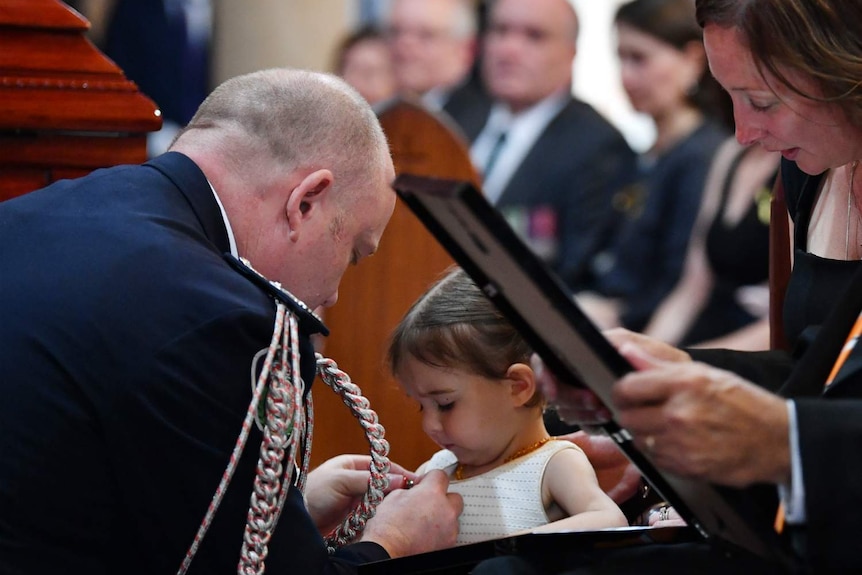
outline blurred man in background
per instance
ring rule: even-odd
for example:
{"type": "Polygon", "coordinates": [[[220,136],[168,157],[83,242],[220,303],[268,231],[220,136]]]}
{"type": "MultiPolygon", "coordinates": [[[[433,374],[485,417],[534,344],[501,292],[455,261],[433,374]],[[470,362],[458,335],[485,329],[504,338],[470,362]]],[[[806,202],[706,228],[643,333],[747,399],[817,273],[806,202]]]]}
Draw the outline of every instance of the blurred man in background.
{"type": "Polygon", "coordinates": [[[589,262],[611,238],[620,218],[612,208],[613,195],[636,173],[635,155],[617,129],[588,104],[572,97],[572,69],[577,49],[578,17],[568,0],[499,0],[490,5],[488,28],[485,36],[482,63],[483,78],[494,101],[489,117],[470,150],[474,163],[484,175],[484,191],[491,202],[496,204],[525,242],[572,286],[589,285],[589,262]]]}
{"type": "Polygon", "coordinates": [[[477,56],[477,10],[472,0],[393,0],[386,25],[400,95],[418,98],[431,111],[443,111],[453,119],[468,140],[472,140],[480,130],[489,109],[489,99],[480,81],[470,73],[477,56]]]}

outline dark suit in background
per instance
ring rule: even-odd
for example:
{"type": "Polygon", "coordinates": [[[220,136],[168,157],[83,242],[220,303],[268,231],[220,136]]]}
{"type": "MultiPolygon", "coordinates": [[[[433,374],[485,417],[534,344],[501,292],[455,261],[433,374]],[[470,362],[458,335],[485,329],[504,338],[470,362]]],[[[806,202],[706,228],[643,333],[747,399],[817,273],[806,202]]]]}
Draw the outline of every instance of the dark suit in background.
{"type": "Polygon", "coordinates": [[[632,184],[618,194],[615,204],[623,221],[613,243],[602,257],[594,272],[597,278],[596,290],[606,297],[619,299],[622,304],[619,320],[622,326],[635,331],[643,330],[657,308],[678,282],[683,269],[692,229],[700,207],[707,176],[717,150],[728,135],[723,127],[711,121],[704,121],[695,129],[649,162],[644,162],[632,184]]]}
{"type": "Polygon", "coordinates": [[[209,92],[209,36],[189,34],[182,0],[117,0],[108,25],[104,50],[142,90],[160,106],[164,118],[183,126],[189,121],[199,105],[209,92]]]}
{"type": "Polygon", "coordinates": [[[492,105],[491,99],[479,78],[472,76],[450,92],[441,110],[449,115],[461,131],[467,142],[473,142],[482,129],[486,121],[492,105]]]}
{"type": "Polygon", "coordinates": [[[567,95],[565,105],[549,123],[504,187],[496,205],[530,247],[550,263],[553,268],[570,286],[582,289],[593,284],[589,266],[593,257],[607,245],[623,218],[612,206],[614,194],[636,175],[636,156],[619,131],[590,105],[567,95]]]}

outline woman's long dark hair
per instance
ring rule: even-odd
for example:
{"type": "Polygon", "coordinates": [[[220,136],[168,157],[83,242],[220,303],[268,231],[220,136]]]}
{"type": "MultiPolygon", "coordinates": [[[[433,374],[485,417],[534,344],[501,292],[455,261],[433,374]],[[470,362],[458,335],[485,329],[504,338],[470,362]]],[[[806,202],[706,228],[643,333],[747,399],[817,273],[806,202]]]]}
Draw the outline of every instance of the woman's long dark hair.
{"type": "MultiPolygon", "coordinates": [[[[615,16],[615,23],[626,25],[682,51],[692,42],[703,43],[702,29],[695,16],[695,8],[693,0],[634,0],[620,6],[615,16]]],[[[731,101],[711,75],[704,60],[704,66],[695,88],[687,96],[689,103],[707,116],[717,120],[733,129],[733,118],[731,101]]]]}
{"type": "Polygon", "coordinates": [[[699,25],[705,27],[712,24],[725,28],[736,28],[749,48],[756,64],[762,73],[767,73],[796,93],[811,100],[834,103],[840,106],[854,125],[862,126],[862,19],[862,7],[859,0],[696,0],[696,15],[699,25]],[[790,70],[811,79],[818,87],[819,93],[813,93],[787,77],[790,70]]]}

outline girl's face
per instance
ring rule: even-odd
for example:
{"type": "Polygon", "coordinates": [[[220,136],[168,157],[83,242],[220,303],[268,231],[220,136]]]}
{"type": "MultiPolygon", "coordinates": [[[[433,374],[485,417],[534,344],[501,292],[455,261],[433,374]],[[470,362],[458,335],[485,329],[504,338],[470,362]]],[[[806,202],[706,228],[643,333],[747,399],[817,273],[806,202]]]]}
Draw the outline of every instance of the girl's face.
{"type": "Polygon", "coordinates": [[[618,23],[617,28],[618,56],[620,61],[621,79],[623,87],[634,109],[655,118],[664,117],[683,107],[688,106],[686,92],[697,84],[704,65],[702,53],[692,47],[691,51],[679,50],[670,44],[624,23],[618,23]]]}
{"type": "MultiPolygon", "coordinates": [[[[768,74],[764,78],[758,70],[751,54],[736,28],[724,28],[711,24],[704,29],[704,43],[711,71],[717,80],[732,97],[737,140],[744,145],[758,143],[767,150],[780,152],[785,158],[795,161],[801,170],[813,175],[848,163],[862,156],[862,129],[851,125],[839,105],[820,103],[803,97],[795,93],[768,74]]],[[[817,94],[816,87],[811,79],[789,70],[785,73],[789,80],[806,92],[817,94]]]]}
{"type": "Polygon", "coordinates": [[[519,419],[512,416],[520,402],[509,380],[492,380],[460,370],[435,367],[421,362],[412,357],[408,357],[397,375],[398,382],[408,395],[419,403],[424,432],[441,447],[452,451],[461,463],[476,466],[485,465],[495,462],[517,434],[516,423],[519,419]]]}

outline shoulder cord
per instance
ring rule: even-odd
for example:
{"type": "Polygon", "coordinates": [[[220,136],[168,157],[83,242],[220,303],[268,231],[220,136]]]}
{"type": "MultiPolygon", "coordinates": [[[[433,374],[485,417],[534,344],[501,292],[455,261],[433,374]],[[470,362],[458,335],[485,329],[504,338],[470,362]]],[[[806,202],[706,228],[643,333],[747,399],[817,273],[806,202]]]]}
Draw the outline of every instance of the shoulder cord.
{"type": "MultiPolygon", "coordinates": [[[[264,573],[269,541],[274,531],[285,502],[297,456],[301,454],[301,468],[297,468],[296,487],[303,493],[308,473],[313,433],[313,402],[309,393],[307,404],[303,402],[305,387],[300,376],[298,346],[298,319],[278,300],[272,339],[234,450],[202,523],[178,571],[178,575],[186,573],[207,531],[228,487],[244,448],[262,397],[266,399],[263,435],[238,568],[239,575],[259,575],[264,573]]],[[[385,432],[361,391],[333,361],[316,354],[318,373],[326,384],[339,394],[363,426],[372,449],[368,488],[362,501],[348,516],[341,526],[327,536],[326,543],[329,552],[351,541],[363,531],[366,521],[372,517],[388,485],[388,444],[383,438],[385,432]]]]}

